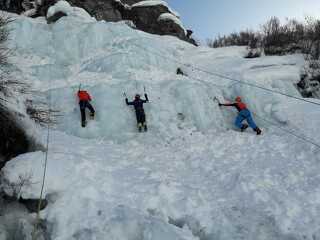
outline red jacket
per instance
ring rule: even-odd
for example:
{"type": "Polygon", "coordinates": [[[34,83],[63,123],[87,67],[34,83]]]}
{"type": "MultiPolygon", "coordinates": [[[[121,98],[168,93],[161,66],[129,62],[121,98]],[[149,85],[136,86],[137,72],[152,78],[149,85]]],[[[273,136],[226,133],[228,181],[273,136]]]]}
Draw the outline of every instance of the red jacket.
{"type": "Polygon", "coordinates": [[[239,112],[245,109],[247,109],[247,107],[245,103],[239,102],[234,102],[236,103],[224,104],[220,104],[223,106],[232,106],[236,108],[237,108],[237,109],[239,112]]]}
{"type": "Polygon", "coordinates": [[[92,100],[90,95],[89,95],[87,91],[80,90],[79,92],[78,90],[78,94],[77,94],[80,101],[90,101],[92,100]]]}

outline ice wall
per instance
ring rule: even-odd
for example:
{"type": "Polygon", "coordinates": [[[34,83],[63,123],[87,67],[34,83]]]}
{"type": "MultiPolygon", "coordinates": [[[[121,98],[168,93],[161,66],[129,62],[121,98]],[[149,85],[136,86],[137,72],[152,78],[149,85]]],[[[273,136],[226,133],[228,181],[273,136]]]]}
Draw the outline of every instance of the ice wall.
{"type": "Polygon", "coordinates": [[[171,37],[157,37],[134,30],[123,23],[89,22],[80,22],[72,17],[64,17],[54,24],[48,25],[41,19],[18,18],[13,24],[14,30],[13,37],[18,40],[13,42],[11,47],[17,49],[17,56],[27,56],[33,59],[24,59],[24,66],[28,68],[26,78],[36,88],[46,94],[51,103],[52,107],[61,111],[62,116],[59,120],[58,129],[62,130],[74,135],[91,138],[102,137],[121,141],[136,132],[136,121],[133,109],[125,105],[123,93],[126,92],[130,100],[137,93],[142,94],[145,86],[151,102],[145,105],[149,129],[160,136],[173,135],[175,131],[181,130],[183,125],[188,125],[191,129],[205,131],[223,126],[222,116],[220,112],[210,99],[213,95],[221,95],[220,91],[212,86],[204,85],[192,79],[176,75],[176,70],[179,64],[171,59],[182,59],[184,49],[191,49],[195,47],[171,37]],[[92,103],[97,111],[96,120],[89,122],[88,127],[83,130],[80,126],[80,114],[76,97],[76,93],[80,84],[82,88],[88,90],[94,99],[92,103]],[[162,58],[167,55],[168,59],[162,58]]]}

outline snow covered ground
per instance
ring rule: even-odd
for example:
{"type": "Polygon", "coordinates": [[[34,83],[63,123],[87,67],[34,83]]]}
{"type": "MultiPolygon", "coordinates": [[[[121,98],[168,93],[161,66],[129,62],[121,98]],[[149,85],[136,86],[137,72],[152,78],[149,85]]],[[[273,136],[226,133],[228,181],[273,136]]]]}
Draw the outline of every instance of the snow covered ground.
{"type": "MultiPolygon", "coordinates": [[[[257,118],[257,122],[265,134],[258,137],[249,129],[245,134],[234,130],[233,123],[236,113],[234,109],[219,108],[210,98],[216,96],[222,101],[241,95],[252,111],[262,117],[297,134],[317,142],[317,127],[320,122],[320,110],[317,106],[269,93],[198,71],[192,65],[211,72],[224,73],[230,77],[256,84],[292,95],[300,96],[293,84],[298,81],[300,68],[304,63],[300,55],[245,59],[246,48],[236,47],[219,49],[197,48],[173,37],[150,35],[130,28],[124,23],[97,22],[82,16],[73,15],[61,18],[56,24],[47,25],[44,19],[31,19],[21,16],[11,24],[14,29],[11,46],[16,51],[11,61],[15,63],[14,73],[30,83],[37,92],[47,97],[53,107],[59,109],[63,115],[55,129],[51,131],[48,169],[45,192],[49,205],[40,215],[50,223],[51,237],[55,240],[86,239],[143,240],[182,239],[186,240],[275,239],[318,239],[320,235],[320,186],[320,154],[318,148],[293,137],[257,118]],[[130,97],[142,92],[145,85],[151,102],[145,105],[149,128],[149,133],[137,133],[133,109],[125,105],[123,91],[130,97]],[[75,95],[80,84],[92,94],[97,115],[84,129],[80,127],[80,115],[75,95]],[[188,76],[175,75],[179,66],[188,76]],[[191,65],[186,67],[178,62],[191,65]]],[[[43,151],[22,155],[9,162],[4,169],[4,175],[11,182],[19,181],[19,175],[32,174],[34,184],[24,187],[22,194],[24,198],[35,198],[39,196],[44,157],[43,151]]],[[[46,130],[40,130],[44,142],[46,130]]]]}

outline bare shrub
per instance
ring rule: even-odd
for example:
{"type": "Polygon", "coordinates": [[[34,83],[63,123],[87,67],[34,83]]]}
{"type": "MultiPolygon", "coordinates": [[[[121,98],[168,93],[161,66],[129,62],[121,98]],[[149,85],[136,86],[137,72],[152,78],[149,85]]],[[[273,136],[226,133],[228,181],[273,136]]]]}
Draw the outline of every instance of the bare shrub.
{"type": "Polygon", "coordinates": [[[7,43],[10,39],[10,29],[8,28],[8,24],[15,20],[6,16],[0,14],[0,110],[4,107],[4,103],[8,102],[8,100],[4,98],[10,96],[15,92],[22,93],[26,92],[27,85],[23,83],[13,79],[12,78],[7,67],[9,63],[8,64],[8,59],[10,52],[10,51],[7,47],[7,43]]]}
{"type": "Polygon", "coordinates": [[[285,23],[281,23],[277,17],[272,17],[271,19],[261,26],[260,31],[244,31],[237,33],[232,33],[224,37],[219,36],[215,39],[211,39],[207,40],[207,46],[214,48],[230,46],[247,46],[248,52],[244,57],[247,58],[253,58],[258,57],[263,53],[267,55],[281,55],[299,53],[304,54],[306,63],[300,77],[300,81],[295,85],[303,97],[311,97],[320,98],[320,20],[315,18],[307,17],[302,23],[294,19],[287,19],[285,23]]]}
{"type": "MultiPolygon", "coordinates": [[[[6,43],[9,39],[9,33],[8,24],[13,20],[9,18],[4,16],[0,16],[0,121],[7,124],[15,120],[2,115],[9,111],[6,107],[7,103],[9,102],[8,97],[12,96],[17,93],[21,93],[24,94],[30,91],[30,86],[20,81],[12,79],[10,75],[6,69],[8,62],[9,51],[6,46],[6,43]]],[[[42,103],[34,104],[32,100],[26,100],[26,106],[27,114],[37,123],[43,125],[48,124],[52,124],[56,123],[56,119],[58,115],[58,111],[50,109],[46,105],[42,103]]]]}
{"type": "Polygon", "coordinates": [[[6,44],[9,39],[10,30],[7,25],[13,20],[3,15],[0,15],[0,127],[0,154],[2,157],[2,161],[0,161],[0,169],[4,166],[5,162],[11,158],[28,151],[30,146],[30,141],[20,123],[20,120],[24,115],[18,111],[12,108],[19,103],[18,99],[14,97],[26,91],[28,86],[12,78],[8,69],[9,63],[8,64],[9,51],[6,44]]]}
{"type": "Polygon", "coordinates": [[[245,30],[247,31],[242,31],[238,33],[234,32],[227,36],[219,36],[215,39],[214,40],[208,39],[207,41],[207,45],[213,48],[223,47],[228,46],[250,46],[253,48],[257,47],[257,46],[259,39],[259,34],[257,34],[250,30],[245,30]]]}
{"type": "Polygon", "coordinates": [[[5,178],[4,177],[2,172],[0,172],[0,178],[2,185],[2,186],[12,199],[13,200],[18,200],[20,197],[24,188],[30,187],[31,185],[36,184],[32,182],[33,174],[31,173],[27,173],[23,175],[19,175],[19,180],[16,182],[10,182],[5,178]]]}
{"type": "Polygon", "coordinates": [[[32,119],[37,123],[43,126],[48,125],[52,125],[57,124],[57,120],[60,115],[58,110],[54,110],[47,106],[47,104],[42,102],[37,102],[36,104],[31,100],[27,100],[26,105],[27,113],[30,117],[32,119]]]}
{"type": "Polygon", "coordinates": [[[277,17],[273,17],[268,21],[262,25],[259,31],[241,31],[238,33],[232,33],[226,36],[218,36],[216,39],[207,41],[207,46],[215,48],[229,46],[247,46],[251,49],[256,49],[261,47],[266,55],[281,55],[300,52],[306,54],[310,54],[315,59],[319,59],[320,55],[320,21],[309,17],[304,22],[300,22],[294,19],[287,19],[283,25],[277,17]]]}

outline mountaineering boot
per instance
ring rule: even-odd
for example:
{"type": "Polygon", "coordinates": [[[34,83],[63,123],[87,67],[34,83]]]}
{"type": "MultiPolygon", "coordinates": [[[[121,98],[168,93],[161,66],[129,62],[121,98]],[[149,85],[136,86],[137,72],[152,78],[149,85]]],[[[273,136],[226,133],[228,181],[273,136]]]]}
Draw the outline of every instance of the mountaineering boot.
{"type": "Polygon", "coordinates": [[[140,132],[142,131],[142,123],[139,123],[138,126],[139,133],[140,132]]]}
{"type": "Polygon", "coordinates": [[[91,113],[90,114],[90,118],[93,120],[95,116],[95,113],[93,112],[91,113]]]}
{"type": "Polygon", "coordinates": [[[257,135],[261,135],[262,132],[258,127],[253,130],[256,131],[257,135]]]}
{"type": "Polygon", "coordinates": [[[82,121],[81,126],[84,128],[86,125],[86,121],[82,121]]]}
{"type": "Polygon", "coordinates": [[[144,125],[144,131],[146,132],[148,129],[146,123],[142,124],[144,125]]]}
{"type": "Polygon", "coordinates": [[[244,132],[248,127],[248,125],[247,124],[243,124],[241,128],[241,132],[244,132]]]}

